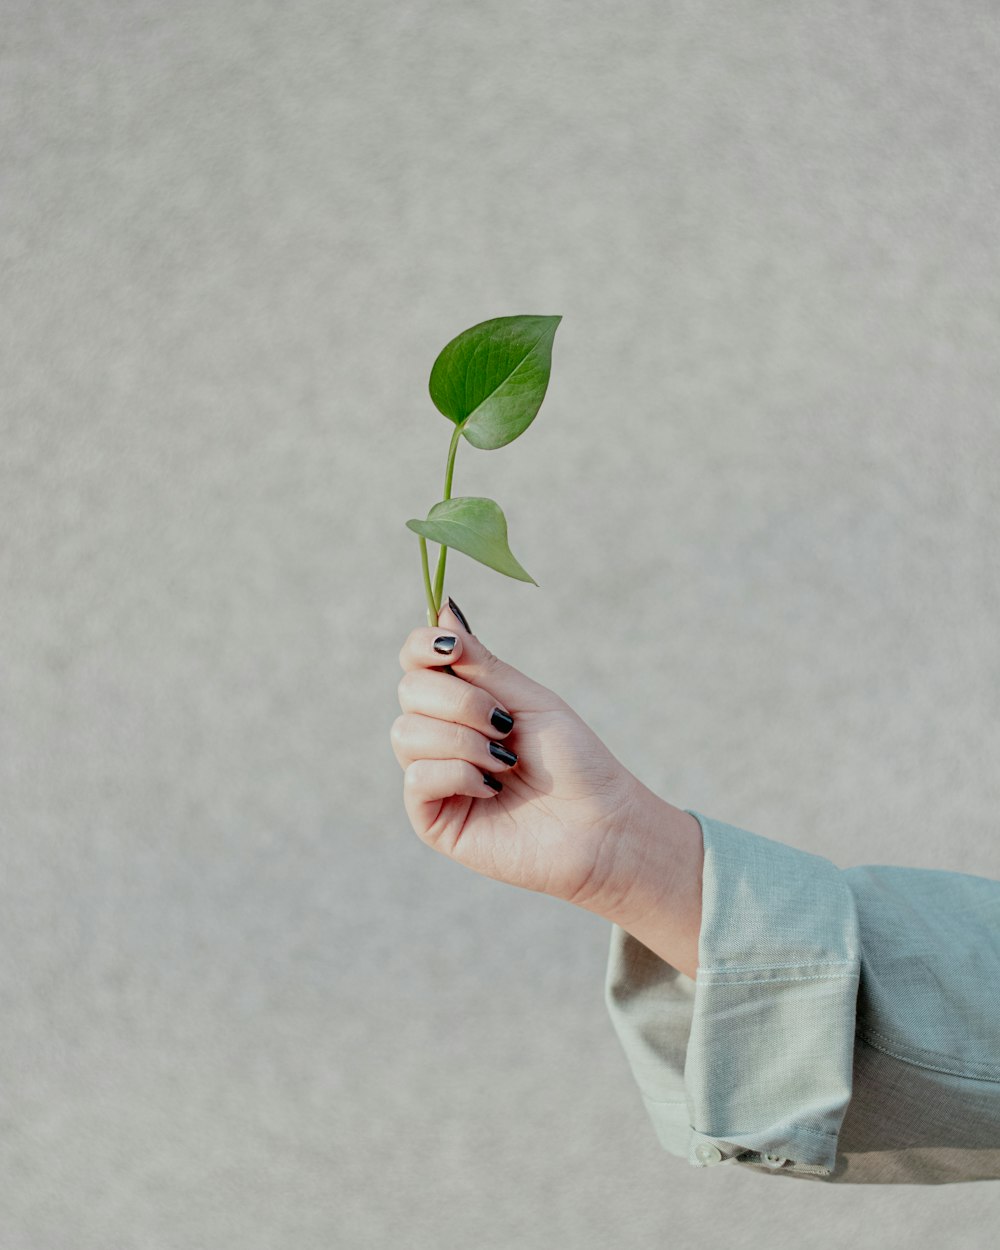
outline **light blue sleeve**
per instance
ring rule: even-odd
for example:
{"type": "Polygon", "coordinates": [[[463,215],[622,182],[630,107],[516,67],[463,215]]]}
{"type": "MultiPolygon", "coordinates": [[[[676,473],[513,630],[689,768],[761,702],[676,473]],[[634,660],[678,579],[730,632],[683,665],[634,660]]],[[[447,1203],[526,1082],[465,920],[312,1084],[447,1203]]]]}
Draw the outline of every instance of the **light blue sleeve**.
{"type": "Polygon", "coordinates": [[[705,850],[699,965],[695,981],[674,969],[616,926],[613,932],[606,988],[608,1008],[656,1131],[664,1148],[699,1167],[731,1162],[776,1175],[859,1183],[929,1183],[1000,1178],[1000,883],[956,873],[885,867],[838,869],[830,861],[693,812],[701,825],[705,850]]]}

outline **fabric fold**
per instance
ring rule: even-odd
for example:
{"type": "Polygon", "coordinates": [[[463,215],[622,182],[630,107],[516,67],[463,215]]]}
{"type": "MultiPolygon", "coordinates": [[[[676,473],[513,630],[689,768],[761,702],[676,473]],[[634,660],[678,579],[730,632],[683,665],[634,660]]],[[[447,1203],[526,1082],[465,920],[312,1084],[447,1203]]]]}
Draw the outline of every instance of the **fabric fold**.
{"type": "Polygon", "coordinates": [[[1000,1179],[1000,882],[950,871],[873,866],[838,869],[829,861],[692,812],[701,825],[705,851],[699,966],[695,980],[683,975],[620,929],[613,930],[606,989],[608,1007],[663,1148],[699,1167],[735,1161],[765,1173],[829,1182],[864,1184],[931,1184],[1000,1179]]]}
{"type": "Polygon", "coordinates": [[[608,1007],[663,1147],[699,1166],[730,1160],[819,1176],[833,1172],[839,1131],[851,1097],[856,1004],[860,972],[859,926],[853,896],[838,868],[829,861],[691,811],[702,828],[705,854],[698,972],[693,982],[619,929],[613,935],[606,990],[608,1007]]]}

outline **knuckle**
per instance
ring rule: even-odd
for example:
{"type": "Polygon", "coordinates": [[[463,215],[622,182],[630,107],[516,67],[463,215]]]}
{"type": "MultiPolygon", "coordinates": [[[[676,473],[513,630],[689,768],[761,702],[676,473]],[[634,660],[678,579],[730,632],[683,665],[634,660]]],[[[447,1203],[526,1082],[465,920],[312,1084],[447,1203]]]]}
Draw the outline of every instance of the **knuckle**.
{"type": "Polygon", "coordinates": [[[468,732],[465,727],[458,724],[452,723],[448,730],[448,748],[451,756],[457,758],[464,756],[469,747],[468,732]]]}
{"type": "Polygon", "coordinates": [[[488,673],[495,673],[500,669],[502,662],[496,655],[489,651],[485,651],[482,657],[481,662],[482,668],[488,673]]]}
{"type": "Polygon", "coordinates": [[[397,684],[397,696],[402,705],[406,699],[408,694],[412,689],[413,683],[413,676],[412,672],[405,672],[397,684]]]}
{"type": "Polygon", "coordinates": [[[468,686],[461,694],[457,702],[456,718],[468,724],[476,724],[482,719],[483,707],[483,692],[476,687],[468,686]]]}
{"type": "Polygon", "coordinates": [[[404,787],[411,792],[420,789],[423,781],[424,767],[424,761],[415,761],[406,768],[404,775],[404,787]]]}
{"type": "Polygon", "coordinates": [[[390,729],[390,740],[393,745],[398,748],[403,746],[407,740],[408,718],[406,715],[400,715],[394,720],[390,729]]]}

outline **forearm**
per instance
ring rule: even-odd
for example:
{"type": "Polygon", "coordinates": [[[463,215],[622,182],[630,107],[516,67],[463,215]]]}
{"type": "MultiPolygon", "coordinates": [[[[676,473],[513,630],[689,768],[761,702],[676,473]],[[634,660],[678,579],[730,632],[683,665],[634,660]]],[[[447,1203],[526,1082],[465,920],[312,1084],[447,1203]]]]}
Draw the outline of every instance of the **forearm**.
{"type": "Polygon", "coordinates": [[[618,841],[617,889],[605,896],[611,900],[591,908],[630,934],[674,968],[693,979],[698,969],[698,946],[701,927],[703,847],[701,826],[694,816],[666,802],[637,781],[623,826],[615,833],[618,841]]]}

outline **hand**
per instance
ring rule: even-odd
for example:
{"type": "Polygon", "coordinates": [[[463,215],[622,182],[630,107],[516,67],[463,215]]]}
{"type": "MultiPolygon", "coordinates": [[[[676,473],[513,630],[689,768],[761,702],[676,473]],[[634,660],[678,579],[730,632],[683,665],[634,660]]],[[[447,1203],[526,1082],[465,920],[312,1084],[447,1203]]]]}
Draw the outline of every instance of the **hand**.
{"type": "Polygon", "coordinates": [[[666,961],[693,979],[697,971],[701,910],[702,836],[698,820],[656,796],[619,762],[577,714],[553,692],[490,653],[447,606],[439,613],[439,627],[413,629],[399,655],[404,674],[398,686],[402,713],[390,730],[393,750],[404,772],[404,805],[415,831],[427,844],[483,875],[570,901],[620,925],[666,961]],[[506,763],[490,751],[491,741],[515,755],[515,763],[506,763]],[[435,650],[436,639],[455,640],[450,649],[435,650]]]}
{"type": "Polygon", "coordinates": [[[439,615],[439,628],[414,628],[399,654],[404,675],[398,686],[402,714],[391,726],[392,749],[404,771],[404,805],[415,832],[428,844],[475,871],[526,888],[585,905],[605,894],[614,877],[616,831],[626,817],[638,783],[575,712],[557,695],[491,654],[446,605],[439,615]],[[516,763],[505,763],[490,753],[491,741],[515,755],[516,763]],[[456,638],[453,650],[442,654],[434,650],[435,638],[456,638]],[[501,716],[490,721],[497,709],[514,721],[511,729],[501,716]],[[494,790],[483,778],[491,774],[502,788],[494,790]]]}
{"type": "Polygon", "coordinates": [[[629,889],[625,831],[633,825],[632,811],[644,788],[562,698],[491,654],[446,605],[439,615],[439,628],[414,628],[399,654],[404,675],[398,687],[402,712],[391,728],[392,747],[404,773],[404,805],[415,831],[426,843],[477,872],[529,889],[544,892],[604,913],[629,889]],[[514,754],[516,763],[504,762],[490,753],[491,742],[514,754]],[[443,637],[456,639],[451,651],[436,652],[433,641],[443,637]],[[492,775],[501,788],[491,788],[483,774],[492,775]]]}

